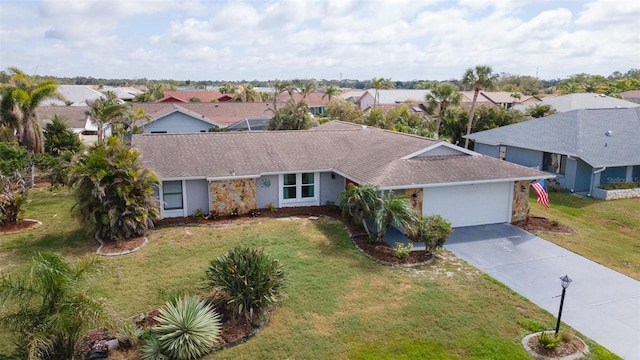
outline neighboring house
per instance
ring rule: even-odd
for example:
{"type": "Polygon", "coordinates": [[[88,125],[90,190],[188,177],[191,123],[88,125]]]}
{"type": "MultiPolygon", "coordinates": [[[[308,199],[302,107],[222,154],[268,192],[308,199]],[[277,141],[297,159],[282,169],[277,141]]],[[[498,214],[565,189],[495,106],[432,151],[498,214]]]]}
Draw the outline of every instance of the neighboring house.
{"type": "Polygon", "coordinates": [[[640,107],[640,104],[607,96],[603,94],[589,93],[576,93],[553,97],[544,97],[541,101],[536,103],[523,104],[515,105],[513,109],[525,112],[528,107],[538,105],[549,105],[558,112],[566,112],[581,109],[601,109],[624,108],[629,108],[640,107]]]}
{"type": "Polygon", "coordinates": [[[63,100],[52,98],[45,99],[42,103],[43,106],[68,106],[83,106],[87,106],[87,101],[93,101],[99,98],[104,98],[105,96],[100,92],[91,88],[91,86],[83,85],[58,85],[58,91],[64,98],[63,100]]]}
{"type": "MultiPolygon", "coordinates": [[[[406,103],[426,103],[425,97],[431,90],[413,89],[389,89],[387,90],[383,89],[378,91],[378,100],[375,105],[388,105],[406,103]]],[[[376,89],[368,89],[358,99],[356,103],[360,108],[362,110],[373,107],[376,93],[376,89]]]]}
{"type": "Polygon", "coordinates": [[[182,103],[178,104],[164,103],[134,103],[134,110],[140,108],[144,109],[146,113],[154,119],[174,110],[172,106],[176,105],[220,125],[220,127],[226,127],[245,119],[259,118],[264,117],[271,117],[273,113],[271,110],[273,104],[268,102],[262,102],[258,103],[250,102],[242,102],[196,103],[182,103]]]}
{"type": "Polygon", "coordinates": [[[203,90],[199,91],[164,91],[164,97],[156,101],[156,103],[179,103],[200,102],[204,103],[217,102],[227,102],[232,100],[233,96],[229,94],[223,94],[217,91],[210,91],[203,90]]]}
{"type": "Polygon", "coordinates": [[[103,92],[109,91],[114,93],[118,99],[129,102],[132,102],[135,98],[135,97],[145,92],[140,90],[133,87],[119,87],[105,86],[100,90],[103,92]]]}
{"type": "MultiPolygon", "coordinates": [[[[514,98],[512,95],[517,92],[495,92],[481,91],[479,94],[479,98],[478,103],[483,102],[485,98],[493,105],[504,108],[508,109],[512,107],[517,104],[529,104],[536,103],[540,101],[539,99],[533,96],[520,93],[520,98],[514,98]]],[[[463,94],[466,97],[463,99],[463,103],[469,102],[469,109],[471,103],[473,99],[474,93],[473,91],[464,91],[463,94]]]]}
{"type": "Polygon", "coordinates": [[[174,134],[183,133],[188,133],[207,132],[211,127],[218,128],[222,127],[220,124],[200,114],[173,103],[170,107],[144,124],[140,124],[144,133],[170,133],[174,134]]]}
{"type": "Polygon", "coordinates": [[[378,185],[382,191],[393,191],[406,195],[418,212],[425,214],[440,214],[457,226],[510,222],[523,219],[526,215],[530,182],[554,176],[539,171],[478,154],[442,141],[337,121],[332,121],[311,130],[292,131],[230,132],[187,134],[133,134],[132,145],[141,151],[142,162],[157,173],[162,182],[157,195],[161,204],[161,218],[190,216],[197,210],[227,214],[236,210],[240,213],[246,213],[253,209],[266,207],[319,206],[329,203],[338,204],[338,194],[350,183],[378,185]]]}
{"type": "Polygon", "coordinates": [[[640,107],[628,109],[596,109],[574,110],[472,134],[467,137],[475,142],[474,150],[480,153],[530,167],[534,167],[555,175],[560,186],[572,191],[596,195],[598,185],[616,182],[640,181],[640,107]]]}
{"type": "Polygon", "coordinates": [[[628,101],[640,104],[640,90],[630,90],[632,91],[627,91],[620,93],[622,99],[628,101]]]}
{"type": "Polygon", "coordinates": [[[50,123],[52,118],[57,115],[59,119],[65,122],[72,131],[77,134],[82,142],[87,145],[94,144],[97,140],[97,127],[86,113],[88,111],[88,107],[84,106],[40,106],[36,108],[35,114],[41,127],[44,128],[46,124],[50,123]]]}
{"type": "MultiPolygon", "coordinates": [[[[323,96],[326,94],[317,92],[313,92],[308,94],[305,99],[306,104],[308,105],[310,113],[315,116],[325,116],[326,112],[326,107],[329,103],[328,96],[323,96]]],[[[299,93],[295,93],[290,96],[287,92],[279,94],[278,99],[278,106],[279,108],[285,105],[288,100],[292,99],[296,102],[300,102],[302,99],[302,95],[299,93]]],[[[332,101],[334,101],[336,97],[332,97],[332,101]]]]}

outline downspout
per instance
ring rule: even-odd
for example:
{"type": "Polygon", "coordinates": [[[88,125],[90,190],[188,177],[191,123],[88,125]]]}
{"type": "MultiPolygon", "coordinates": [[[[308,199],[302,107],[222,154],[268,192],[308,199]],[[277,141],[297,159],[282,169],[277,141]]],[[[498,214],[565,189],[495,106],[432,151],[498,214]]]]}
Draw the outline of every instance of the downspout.
{"type": "Polygon", "coordinates": [[[592,194],[595,188],[596,187],[594,183],[595,177],[595,175],[600,173],[604,171],[608,167],[604,166],[603,167],[597,170],[593,171],[591,181],[591,192],[592,194]]]}

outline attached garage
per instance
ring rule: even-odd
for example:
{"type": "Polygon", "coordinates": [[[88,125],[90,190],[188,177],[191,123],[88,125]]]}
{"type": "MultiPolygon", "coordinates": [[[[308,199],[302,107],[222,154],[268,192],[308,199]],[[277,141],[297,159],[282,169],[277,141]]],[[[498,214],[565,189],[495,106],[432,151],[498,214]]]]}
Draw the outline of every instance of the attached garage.
{"type": "Polygon", "coordinates": [[[454,227],[511,222],[511,208],[513,188],[513,182],[498,182],[494,183],[484,183],[424,188],[423,195],[423,214],[438,214],[449,220],[454,227]]]}

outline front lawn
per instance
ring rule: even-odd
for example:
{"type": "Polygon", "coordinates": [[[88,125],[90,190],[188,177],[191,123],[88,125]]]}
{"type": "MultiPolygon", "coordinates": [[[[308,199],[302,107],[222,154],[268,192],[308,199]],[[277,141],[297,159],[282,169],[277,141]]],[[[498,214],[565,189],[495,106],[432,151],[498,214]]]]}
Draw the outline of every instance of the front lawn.
{"type": "MultiPolygon", "coordinates": [[[[259,246],[282,262],[289,277],[285,298],[265,328],[247,343],[210,355],[210,359],[415,359],[530,359],[520,344],[520,339],[541,324],[550,330],[555,324],[554,316],[542,310],[496,281],[444,251],[434,264],[413,269],[385,267],[365,258],[353,245],[340,223],[327,218],[313,219],[248,219],[235,226],[221,227],[199,226],[165,228],[157,230],[150,236],[150,243],[140,251],[126,256],[107,258],[111,273],[92,290],[106,298],[116,312],[123,316],[130,316],[158,307],[175,294],[200,292],[201,280],[209,261],[238,245],[259,246]]],[[[89,235],[83,232],[68,216],[71,198],[64,190],[54,196],[46,190],[32,191],[27,217],[44,221],[40,228],[25,233],[5,235],[0,238],[0,263],[4,270],[24,266],[33,253],[41,249],[58,251],[71,258],[87,254],[96,248],[89,235]]],[[[586,359],[616,359],[618,357],[590,341],[591,353],[586,359]]],[[[6,335],[0,338],[0,354],[9,352],[6,335]]]]}
{"type": "Polygon", "coordinates": [[[569,226],[578,232],[574,235],[567,235],[548,233],[537,234],[543,238],[635,279],[640,281],[640,199],[631,199],[611,200],[607,201],[556,192],[550,192],[550,207],[548,211],[541,205],[536,203],[535,194],[531,194],[529,202],[532,215],[543,216],[569,226]]]}

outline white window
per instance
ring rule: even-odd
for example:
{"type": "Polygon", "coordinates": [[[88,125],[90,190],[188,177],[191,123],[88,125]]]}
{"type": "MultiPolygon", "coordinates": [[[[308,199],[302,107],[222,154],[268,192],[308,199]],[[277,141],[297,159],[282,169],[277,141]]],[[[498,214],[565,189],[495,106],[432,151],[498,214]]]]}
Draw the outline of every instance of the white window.
{"type": "Polygon", "coordinates": [[[182,181],[178,180],[179,181],[167,181],[163,182],[162,186],[163,194],[164,210],[175,210],[182,209],[183,207],[182,181]]]}
{"type": "Polygon", "coordinates": [[[283,202],[299,202],[314,201],[317,197],[317,180],[318,176],[317,173],[292,173],[282,175],[282,198],[283,202]]]}

